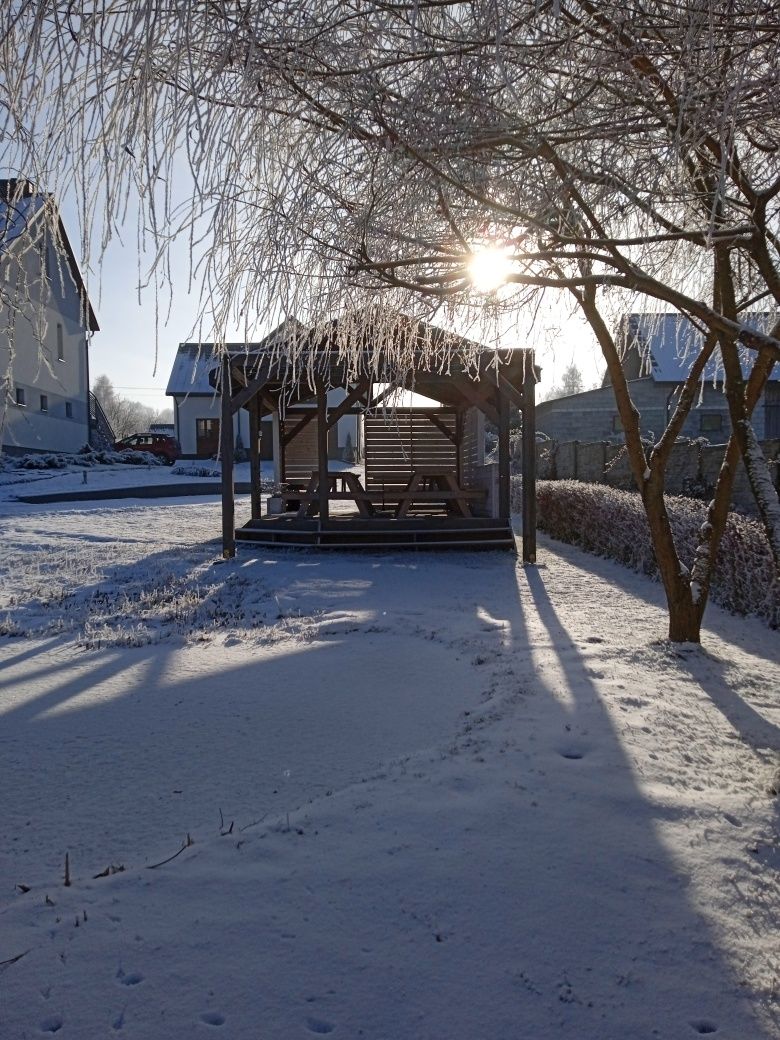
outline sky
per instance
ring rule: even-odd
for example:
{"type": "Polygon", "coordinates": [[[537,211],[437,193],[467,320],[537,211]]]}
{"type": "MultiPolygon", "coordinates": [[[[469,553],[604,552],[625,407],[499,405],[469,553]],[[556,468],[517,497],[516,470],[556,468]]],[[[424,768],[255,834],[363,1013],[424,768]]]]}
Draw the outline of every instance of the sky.
{"type": "MultiPolygon", "coordinates": [[[[92,382],[101,374],[107,375],[120,395],[157,409],[169,408],[172,402],[164,393],[179,343],[191,340],[200,307],[197,291],[190,292],[188,286],[189,258],[186,236],[174,243],[171,254],[171,285],[169,302],[167,287],[163,290],[158,314],[153,285],[138,291],[139,273],[144,274],[149,264],[148,254],[139,258],[134,214],[130,214],[126,224],[109,243],[100,266],[94,263],[89,271],[82,267],[101,330],[93,336],[90,352],[90,370],[92,382]]],[[[526,342],[522,331],[516,332],[508,326],[502,346],[536,345],[538,362],[542,369],[542,381],[538,388],[539,399],[560,379],[564,369],[574,361],[581,371],[585,388],[599,384],[604,365],[598,347],[584,322],[562,311],[551,310],[537,320],[533,345],[526,342]]],[[[78,213],[69,199],[61,200],[62,217],[74,248],[78,251],[78,213]]],[[[518,315],[517,329],[523,329],[523,316],[518,315]]],[[[242,340],[242,335],[236,328],[235,339],[242,340]]]]}

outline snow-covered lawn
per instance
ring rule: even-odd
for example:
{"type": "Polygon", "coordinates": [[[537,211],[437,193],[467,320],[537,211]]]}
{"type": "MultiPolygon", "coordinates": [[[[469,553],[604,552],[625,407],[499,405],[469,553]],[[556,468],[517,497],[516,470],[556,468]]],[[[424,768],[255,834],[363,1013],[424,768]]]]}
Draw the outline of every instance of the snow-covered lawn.
{"type": "Polygon", "coordinates": [[[236,561],[219,560],[217,501],[169,502],[40,506],[0,503],[0,632],[0,728],[0,1037],[4,1040],[45,1036],[150,1040],[214,1036],[251,1040],[324,1036],[375,1040],[648,1040],[713,1034],[721,1040],[771,1040],[780,1034],[780,850],[777,799],[769,795],[780,752],[780,637],[763,625],[711,609],[702,650],[666,644],[660,587],[617,566],[542,538],[539,567],[525,568],[506,553],[361,555],[255,551],[241,546],[236,561]],[[62,884],[66,851],[72,884],[62,884]]]}

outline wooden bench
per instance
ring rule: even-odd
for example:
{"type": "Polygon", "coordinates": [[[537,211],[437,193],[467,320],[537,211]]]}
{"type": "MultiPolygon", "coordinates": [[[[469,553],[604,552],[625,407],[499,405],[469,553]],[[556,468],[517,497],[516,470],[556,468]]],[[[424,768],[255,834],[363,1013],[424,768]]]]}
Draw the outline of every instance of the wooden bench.
{"type": "MultiPolygon", "coordinates": [[[[396,485],[393,489],[365,490],[358,475],[350,471],[328,472],[328,501],[353,500],[361,516],[368,518],[376,515],[375,506],[395,508],[395,518],[405,518],[413,504],[440,504],[450,511],[465,517],[472,517],[470,503],[486,501],[486,489],[466,489],[459,487],[452,472],[427,467],[416,470],[403,489],[396,485]]],[[[317,514],[320,500],[318,471],[313,471],[307,486],[299,488],[288,487],[282,494],[285,510],[289,511],[293,503],[299,517],[311,517],[317,514]]]]}

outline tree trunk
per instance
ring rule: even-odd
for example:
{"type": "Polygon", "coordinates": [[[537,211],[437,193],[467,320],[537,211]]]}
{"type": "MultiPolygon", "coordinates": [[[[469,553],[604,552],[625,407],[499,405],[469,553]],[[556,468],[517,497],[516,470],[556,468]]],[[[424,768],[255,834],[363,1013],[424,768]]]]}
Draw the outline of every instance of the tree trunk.
{"type": "Polygon", "coordinates": [[[699,643],[702,619],[707,600],[708,586],[700,590],[692,588],[688,571],[681,563],[674,540],[664,498],[664,473],[662,467],[652,473],[642,489],[642,496],[658,570],[666,595],[669,618],[669,641],[699,643]]]}
{"type": "Polygon", "coordinates": [[[704,603],[694,602],[690,594],[686,597],[681,597],[678,601],[667,597],[669,616],[669,640],[673,642],[681,642],[700,643],[700,637],[704,603]]]}

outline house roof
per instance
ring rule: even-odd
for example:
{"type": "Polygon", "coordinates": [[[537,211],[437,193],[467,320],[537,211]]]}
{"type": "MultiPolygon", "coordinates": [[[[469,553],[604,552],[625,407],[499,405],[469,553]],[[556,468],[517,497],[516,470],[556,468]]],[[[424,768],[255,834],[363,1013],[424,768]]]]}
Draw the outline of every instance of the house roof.
{"type": "Polygon", "coordinates": [[[49,217],[54,217],[56,225],[55,236],[57,244],[63,251],[74,284],[80,297],[85,302],[88,329],[93,332],[99,331],[98,322],[87,293],[80,269],[58,210],[52,206],[52,197],[37,190],[31,182],[12,179],[0,179],[0,255],[7,253],[17,242],[21,241],[39,219],[44,219],[48,209],[49,217]]]}
{"type": "MultiPolygon", "coordinates": [[[[219,367],[218,348],[214,343],[181,343],[175,357],[166,390],[166,396],[213,396],[215,392],[213,385],[209,380],[210,373],[219,367]]],[[[258,343],[229,342],[221,346],[233,357],[250,356],[269,349],[283,330],[298,327],[294,319],[281,325],[258,343]]]]}
{"type": "MultiPolygon", "coordinates": [[[[684,381],[703,344],[703,334],[685,317],[677,313],[662,313],[644,312],[631,314],[623,319],[626,356],[638,356],[641,363],[636,374],[652,377],[654,381],[676,383],[684,381]]],[[[750,328],[763,332],[769,332],[776,319],[769,313],[753,312],[742,316],[741,321],[750,328]]],[[[720,353],[717,349],[703,373],[703,381],[719,381],[723,379],[723,367],[720,353]]],[[[743,371],[746,376],[756,352],[740,347],[743,358],[743,371]]],[[[780,366],[776,365],[771,378],[780,380],[780,366]]]]}
{"type": "Polygon", "coordinates": [[[214,391],[209,382],[209,371],[217,364],[214,354],[215,349],[213,343],[181,343],[176,354],[166,390],[167,396],[184,395],[213,395],[214,391]]]}

